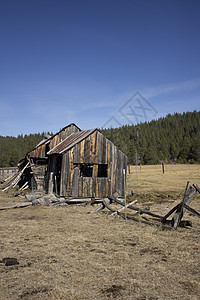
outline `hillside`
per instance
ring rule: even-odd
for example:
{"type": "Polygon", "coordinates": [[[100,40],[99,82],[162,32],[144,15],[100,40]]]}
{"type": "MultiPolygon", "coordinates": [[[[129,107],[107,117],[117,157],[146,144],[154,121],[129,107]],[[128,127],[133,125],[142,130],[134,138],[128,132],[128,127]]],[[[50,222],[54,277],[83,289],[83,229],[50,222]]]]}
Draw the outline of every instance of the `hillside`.
{"type": "Polygon", "coordinates": [[[136,163],[136,155],[139,163],[146,164],[155,164],[161,162],[159,161],[185,163],[189,162],[192,163],[200,161],[200,112],[195,111],[181,114],[177,113],[173,115],[168,115],[164,118],[143,123],[136,126],[129,126],[127,125],[120,128],[102,130],[102,133],[124,152],[128,157],[130,163],[136,163]]]}
{"type": "MultiPolygon", "coordinates": [[[[150,122],[141,123],[136,126],[125,125],[120,128],[114,128],[102,130],[100,131],[128,156],[129,163],[154,164],[164,161],[167,162],[192,163],[200,161],[200,112],[195,111],[181,114],[177,113],[150,122]]],[[[17,137],[4,137],[0,136],[0,167],[16,166],[18,161],[30,150],[36,146],[43,138],[44,134],[36,133],[38,134],[20,135],[17,137]]]]}
{"type": "Polygon", "coordinates": [[[25,156],[26,153],[37,145],[44,137],[44,133],[40,134],[39,132],[38,134],[22,135],[18,135],[18,137],[8,137],[10,136],[4,137],[0,136],[0,167],[10,167],[17,166],[18,161],[25,156]]]}

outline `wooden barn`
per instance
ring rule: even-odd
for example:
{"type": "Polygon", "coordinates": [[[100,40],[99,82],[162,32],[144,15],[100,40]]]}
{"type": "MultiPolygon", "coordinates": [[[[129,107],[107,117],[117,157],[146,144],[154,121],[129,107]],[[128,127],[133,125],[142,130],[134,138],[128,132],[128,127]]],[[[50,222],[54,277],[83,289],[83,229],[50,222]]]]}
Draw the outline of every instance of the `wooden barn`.
{"type": "Polygon", "coordinates": [[[124,179],[123,170],[125,170],[125,176],[127,167],[127,158],[124,153],[120,150],[97,129],[81,131],[75,124],[70,124],[51,137],[43,141],[26,155],[26,162],[34,163],[38,168],[32,168],[34,177],[37,185],[41,187],[41,181],[47,181],[43,186],[49,192],[55,192],[61,196],[77,198],[90,197],[100,198],[110,196],[117,192],[120,197],[124,197],[124,179]],[[38,172],[39,167],[41,171],[38,172]]]}
{"type": "Polygon", "coordinates": [[[44,165],[48,164],[48,157],[47,152],[53,148],[59,143],[65,139],[65,138],[73,133],[81,131],[82,130],[78,127],[73,123],[63,128],[57,133],[52,136],[49,137],[40,142],[36,147],[29,152],[27,153],[26,157],[34,163],[38,165],[40,164],[40,165],[44,164],[44,165]]]}

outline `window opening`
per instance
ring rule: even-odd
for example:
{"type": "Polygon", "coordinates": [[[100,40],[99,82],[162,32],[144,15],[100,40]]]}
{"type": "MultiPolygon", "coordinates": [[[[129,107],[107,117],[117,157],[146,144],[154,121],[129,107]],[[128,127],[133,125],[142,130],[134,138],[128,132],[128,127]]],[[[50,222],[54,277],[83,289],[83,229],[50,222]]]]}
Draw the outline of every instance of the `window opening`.
{"type": "Polygon", "coordinates": [[[108,165],[106,164],[99,164],[98,167],[98,172],[97,177],[107,177],[107,171],[108,165]]]}
{"type": "Polygon", "coordinates": [[[47,145],[46,143],[45,150],[45,157],[49,156],[46,154],[49,152],[50,148],[50,143],[48,143],[47,145]]]}
{"type": "Polygon", "coordinates": [[[93,171],[93,165],[89,164],[80,164],[80,177],[92,177],[93,171]]]}

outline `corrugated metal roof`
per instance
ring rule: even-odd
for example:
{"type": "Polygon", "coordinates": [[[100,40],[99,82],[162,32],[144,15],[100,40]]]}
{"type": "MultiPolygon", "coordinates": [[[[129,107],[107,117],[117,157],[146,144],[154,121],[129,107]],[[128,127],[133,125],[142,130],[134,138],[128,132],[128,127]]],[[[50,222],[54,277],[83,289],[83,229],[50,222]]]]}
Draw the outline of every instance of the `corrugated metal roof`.
{"type": "Polygon", "coordinates": [[[82,131],[76,133],[72,133],[71,135],[66,138],[52,149],[47,153],[48,155],[57,154],[61,154],[68,150],[75,145],[84,139],[96,130],[97,129],[92,129],[88,130],[82,131]]]}
{"type": "Polygon", "coordinates": [[[52,139],[62,131],[69,127],[73,125],[74,126],[79,130],[81,131],[81,129],[74,123],[70,123],[70,124],[64,127],[58,132],[56,133],[52,136],[49,135],[49,138],[47,138],[43,140],[35,147],[31,150],[26,153],[28,154],[39,147],[40,146],[45,143],[46,143],[52,139]]]}

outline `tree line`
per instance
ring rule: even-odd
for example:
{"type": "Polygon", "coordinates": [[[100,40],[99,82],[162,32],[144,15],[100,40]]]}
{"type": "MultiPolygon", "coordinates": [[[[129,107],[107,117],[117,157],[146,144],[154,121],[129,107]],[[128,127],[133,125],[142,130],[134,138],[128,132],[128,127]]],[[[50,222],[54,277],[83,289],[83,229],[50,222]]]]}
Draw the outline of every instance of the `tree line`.
{"type": "MultiPolygon", "coordinates": [[[[181,114],[180,113],[170,114],[160,119],[135,125],[125,125],[119,128],[113,128],[101,130],[102,133],[126,154],[128,158],[128,162],[132,164],[138,163],[145,164],[156,164],[162,162],[171,163],[193,163],[200,162],[200,112],[194,111],[181,114]]],[[[45,133],[36,133],[38,134],[22,135],[22,134],[17,137],[6,137],[0,136],[0,167],[9,167],[16,166],[20,159],[24,157],[26,153],[35,147],[44,137],[45,133]]]]}
{"type": "Polygon", "coordinates": [[[126,125],[119,128],[113,128],[102,130],[102,133],[109,139],[127,155],[129,163],[136,164],[134,163],[149,164],[156,164],[161,162],[170,163],[191,163],[200,162],[200,112],[194,111],[181,114],[179,113],[169,114],[165,117],[149,122],[142,123],[134,126],[126,125]]]}
{"type": "Polygon", "coordinates": [[[7,136],[6,137],[0,136],[0,167],[12,167],[17,166],[18,162],[24,157],[26,153],[35,147],[38,143],[44,139],[45,132],[42,133],[32,134],[28,135],[24,135],[22,134],[17,137],[13,137],[7,136]]]}

